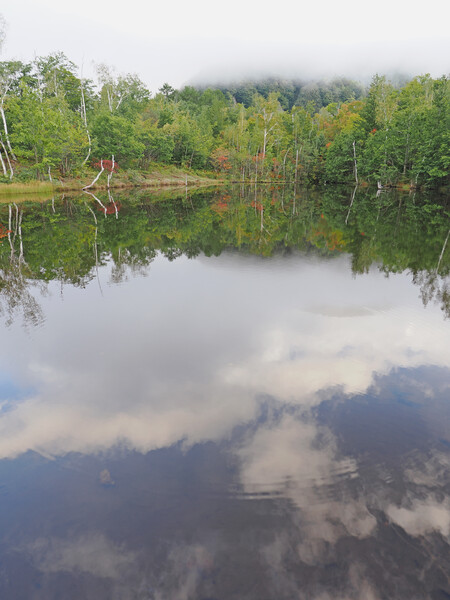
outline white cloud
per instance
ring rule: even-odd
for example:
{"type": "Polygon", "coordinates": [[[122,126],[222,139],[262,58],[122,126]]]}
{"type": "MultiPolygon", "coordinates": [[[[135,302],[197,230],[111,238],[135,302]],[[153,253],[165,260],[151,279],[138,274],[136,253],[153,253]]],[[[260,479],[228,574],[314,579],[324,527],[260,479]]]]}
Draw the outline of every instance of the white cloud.
{"type": "MultiPolygon", "coordinates": [[[[354,280],[349,277],[348,258],[319,263],[296,256],[282,268],[277,264],[248,258],[247,268],[229,269],[230,257],[224,256],[216,259],[168,262],[161,258],[153,262],[149,278],[132,279],[123,287],[107,287],[101,297],[95,281],[84,290],[67,288],[63,304],[57,295],[43,300],[47,319],[45,326],[33,332],[33,344],[19,327],[4,331],[4,343],[0,349],[0,367],[23,389],[35,389],[34,393],[14,403],[0,418],[0,457],[13,457],[32,449],[45,455],[61,455],[71,451],[92,452],[123,443],[142,452],[168,446],[184,438],[188,443],[225,438],[236,425],[254,419],[261,393],[306,408],[321,402],[323,390],[338,385],[347,393],[364,393],[373,381],[373,375],[387,373],[396,366],[415,367],[424,364],[448,365],[450,343],[438,308],[428,307],[426,320],[416,292],[404,274],[386,279],[376,272],[354,280]],[[323,300],[332,296],[335,315],[323,300]],[[319,313],[310,311],[311,306],[320,306],[319,313]]],[[[107,268],[100,270],[100,277],[108,277],[107,268]]]]}
{"type": "Polygon", "coordinates": [[[40,571],[48,573],[56,573],[62,571],[88,573],[100,578],[117,579],[123,578],[132,568],[136,560],[136,553],[130,551],[124,547],[113,542],[100,533],[90,533],[72,539],[54,538],[39,538],[25,547],[25,551],[31,556],[33,562],[40,571]]]}
{"type": "Polygon", "coordinates": [[[399,525],[409,534],[413,536],[418,536],[425,535],[434,531],[440,532],[445,537],[450,538],[450,498],[446,497],[443,501],[439,501],[430,496],[423,500],[419,499],[414,499],[408,507],[391,505],[388,506],[386,513],[392,521],[399,525]]]}
{"type": "Polygon", "coordinates": [[[107,7],[84,0],[74,3],[63,3],[52,0],[36,3],[29,0],[17,0],[4,8],[4,14],[10,25],[5,54],[28,60],[35,54],[44,54],[62,49],[78,64],[84,61],[86,73],[92,60],[116,65],[120,71],[137,72],[154,91],[165,81],[177,86],[207,73],[208,80],[266,72],[313,77],[336,74],[373,75],[375,71],[402,69],[414,73],[430,72],[438,76],[450,70],[448,58],[450,46],[447,29],[449,6],[447,0],[431,0],[425,7],[422,2],[410,2],[406,10],[403,2],[384,0],[369,8],[354,0],[344,5],[328,0],[322,2],[319,9],[312,3],[281,2],[275,7],[267,1],[257,5],[232,0],[225,5],[212,5],[206,1],[145,4],[132,0],[125,7],[117,0],[111,0],[107,7]]]}
{"type": "Polygon", "coordinates": [[[279,420],[271,420],[251,435],[237,452],[240,462],[240,481],[247,494],[271,494],[291,500],[299,511],[299,527],[301,540],[296,547],[299,560],[307,564],[320,564],[329,544],[333,545],[343,536],[362,538],[370,536],[376,525],[376,520],[368,511],[363,500],[348,494],[340,500],[333,500],[332,488],[338,484],[342,490],[342,482],[358,477],[357,463],[352,459],[338,456],[334,438],[328,430],[318,427],[311,421],[307,422],[286,414],[279,420]]]}

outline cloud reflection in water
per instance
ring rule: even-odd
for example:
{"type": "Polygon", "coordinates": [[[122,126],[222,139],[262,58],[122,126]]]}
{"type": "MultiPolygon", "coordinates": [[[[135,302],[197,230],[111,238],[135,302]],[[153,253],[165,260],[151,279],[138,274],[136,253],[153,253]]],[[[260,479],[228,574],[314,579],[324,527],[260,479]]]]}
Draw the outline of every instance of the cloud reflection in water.
{"type": "Polygon", "coordinates": [[[330,262],[320,262],[296,256],[283,263],[225,256],[214,259],[169,263],[161,258],[154,262],[148,278],[131,280],[126,287],[110,287],[102,298],[93,282],[86,291],[66,289],[63,305],[55,296],[48,299],[46,327],[33,334],[33,345],[24,332],[12,330],[1,351],[0,362],[6,365],[23,387],[33,387],[38,393],[23,398],[1,420],[0,457],[13,457],[30,449],[48,455],[60,455],[72,451],[91,453],[120,443],[143,452],[185,439],[187,443],[221,439],[238,424],[252,418],[257,408],[256,395],[267,394],[300,406],[312,406],[322,401],[322,390],[340,385],[347,393],[363,393],[372,382],[374,372],[385,373],[394,366],[445,365],[450,354],[450,341],[437,310],[428,309],[427,319],[422,318],[422,308],[405,275],[386,279],[379,273],[351,281],[346,257],[330,262]],[[342,316],[325,316],[323,297],[332,297],[342,316]],[[311,312],[311,305],[321,306],[320,312],[311,312]],[[390,311],[378,307],[390,305],[390,311]]]}
{"type": "MultiPolygon", "coordinates": [[[[57,573],[77,571],[103,579],[121,578],[115,589],[119,598],[124,579],[131,590],[153,599],[211,597],[220,588],[226,598],[238,597],[228,588],[231,575],[244,586],[250,564],[257,583],[247,596],[261,598],[261,588],[272,598],[355,599],[403,598],[425,597],[439,579],[429,571],[413,571],[419,556],[428,560],[442,550],[442,536],[449,536],[448,454],[445,450],[444,398],[448,397],[450,342],[438,308],[428,307],[426,317],[406,274],[387,279],[375,272],[357,280],[350,278],[348,260],[319,261],[297,255],[282,261],[223,255],[219,258],[169,263],[160,257],[153,262],[148,279],[130,279],[126,286],[107,287],[101,297],[94,281],[84,292],[67,288],[62,304],[56,294],[46,299],[47,326],[33,333],[33,344],[22,330],[11,328],[0,351],[0,365],[22,389],[36,389],[13,402],[0,421],[0,458],[18,458],[29,450],[54,458],[57,466],[78,452],[86,463],[113,454],[118,445],[131,464],[145,464],[134,483],[108,464],[99,465],[94,478],[100,511],[107,523],[122,515],[121,532],[140,524],[134,539],[122,540],[120,533],[102,530],[100,519],[93,531],[41,536],[23,542],[37,569],[51,578],[57,573]],[[384,573],[395,556],[401,570],[418,575],[400,583],[384,573]],[[159,451],[176,447],[173,457],[152,470],[159,451]],[[107,468],[116,485],[99,490],[99,474],[107,468]],[[213,472],[228,472],[231,482],[209,484],[213,472]],[[211,442],[226,466],[220,471],[212,460],[211,442]],[[417,373],[421,365],[439,365],[436,371],[417,373]],[[154,513],[162,521],[161,530],[149,517],[154,513]],[[150,552],[153,562],[146,564],[143,551],[150,552]],[[197,474],[194,486],[184,473],[197,474]],[[149,530],[147,538],[140,531],[142,521],[149,530]],[[167,479],[175,490],[161,485],[167,479]],[[85,561],[97,553],[100,560],[85,561]]],[[[108,267],[100,275],[108,280],[108,267]]]]}

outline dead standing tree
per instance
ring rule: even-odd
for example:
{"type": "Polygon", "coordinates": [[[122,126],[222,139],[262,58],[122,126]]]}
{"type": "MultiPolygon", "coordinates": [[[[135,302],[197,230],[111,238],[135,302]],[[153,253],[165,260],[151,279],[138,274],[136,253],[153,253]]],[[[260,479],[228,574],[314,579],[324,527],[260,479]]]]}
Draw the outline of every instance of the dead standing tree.
{"type": "Polygon", "coordinates": [[[102,159],[98,162],[94,163],[94,167],[100,169],[98,173],[94,179],[90,184],[83,187],[82,189],[86,190],[94,186],[104,171],[107,171],[107,187],[109,190],[111,180],[113,173],[117,173],[118,169],[118,165],[114,158],[114,155],[112,155],[112,160],[108,160],[102,159]]]}

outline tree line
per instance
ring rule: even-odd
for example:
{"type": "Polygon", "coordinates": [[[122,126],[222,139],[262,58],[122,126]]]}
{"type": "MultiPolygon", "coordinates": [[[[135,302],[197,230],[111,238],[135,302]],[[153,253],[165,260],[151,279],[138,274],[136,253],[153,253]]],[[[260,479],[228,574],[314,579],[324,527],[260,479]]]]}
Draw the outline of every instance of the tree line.
{"type": "Polygon", "coordinates": [[[27,63],[19,61],[0,61],[0,182],[76,177],[104,161],[125,172],[145,171],[159,164],[175,165],[182,168],[214,172],[219,178],[253,182],[282,181],[310,183],[374,183],[381,187],[403,184],[415,187],[448,185],[450,160],[450,88],[447,76],[435,79],[426,74],[394,86],[385,76],[376,75],[367,89],[349,79],[308,83],[269,81],[225,88],[196,88],[189,85],[178,91],[166,84],[153,96],[136,74],[118,75],[107,65],[96,65],[96,82],[82,76],[79,68],[62,53],[54,53],[27,63]]]}

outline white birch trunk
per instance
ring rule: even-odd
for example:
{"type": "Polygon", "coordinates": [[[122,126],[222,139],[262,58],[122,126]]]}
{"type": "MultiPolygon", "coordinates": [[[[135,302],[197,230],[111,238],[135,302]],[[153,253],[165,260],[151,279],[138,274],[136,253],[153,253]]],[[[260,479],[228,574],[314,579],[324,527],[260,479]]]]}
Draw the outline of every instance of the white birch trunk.
{"type": "Polygon", "coordinates": [[[92,144],[90,135],[88,129],[86,129],[86,134],[87,132],[89,146],[88,151],[88,153],[83,162],[83,165],[86,164],[91,154],[92,144]]]}
{"type": "Polygon", "coordinates": [[[100,171],[92,182],[92,183],[88,185],[83,187],[82,189],[85,190],[93,186],[97,181],[103,172],[104,170],[103,164],[103,160],[101,160],[101,169],[100,171]]]}
{"type": "Polygon", "coordinates": [[[443,246],[442,249],[436,269],[436,273],[437,275],[440,265],[441,261],[443,257],[445,250],[450,234],[450,229],[449,229],[443,246]]]}
{"type": "Polygon", "coordinates": [[[354,165],[354,169],[355,181],[358,186],[358,178],[357,165],[356,150],[355,141],[353,141],[353,149],[354,165]]]}
{"type": "Polygon", "coordinates": [[[82,116],[85,128],[88,138],[89,147],[88,148],[88,153],[83,162],[83,165],[86,164],[91,154],[92,145],[91,140],[90,134],[87,125],[87,120],[85,100],[82,80],[80,77],[81,85],[81,108],[82,116]]]}
{"type": "Polygon", "coordinates": [[[118,209],[117,204],[116,204],[112,195],[108,189],[108,196],[110,203],[114,204],[115,214],[116,219],[118,219],[118,209]]]}
{"type": "Polygon", "coordinates": [[[357,186],[355,186],[354,190],[353,190],[350,204],[347,215],[345,220],[345,224],[347,225],[350,213],[354,200],[357,188],[357,186]]]}
{"type": "Polygon", "coordinates": [[[13,159],[13,160],[17,160],[10,143],[8,130],[6,118],[3,106],[3,97],[0,104],[0,111],[3,123],[6,141],[9,150],[13,159]]]}
{"type": "Polygon", "coordinates": [[[106,90],[107,94],[108,104],[110,112],[113,113],[112,99],[112,95],[109,89],[107,88],[106,90]]]}
{"type": "Polygon", "coordinates": [[[7,172],[6,168],[1,151],[0,152],[0,160],[2,167],[3,173],[6,177],[7,176],[7,172]]]}
{"type": "Polygon", "coordinates": [[[10,180],[12,180],[14,173],[12,165],[6,148],[2,140],[0,138],[0,144],[4,151],[8,164],[10,171],[10,180]]]}
{"type": "MultiPolygon", "coordinates": [[[[94,253],[96,268],[97,279],[101,294],[103,295],[103,294],[100,281],[98,269],[98,249],[97,245],[98,227],[97,217],[91,207],[85,202],[86,206],[93,216],[95,224],[94,243],[94,253]]],[[[91,195],[94,195],[90,192],[85,192],[91,195]]]]}
{"type": "Polygon", "coordinates": [[[19,246],[19,263],[25,263],[24,254],[23,242],[22,233],[22,227],[21,229],[23,213],[21,210],[19,214],[18,226],[19,246]]]}
{"type": "Polygon", "coordinates": [[[9,204],[9,212],[8,233],[8,240],[11,250],[10,260],[12,261],[13,260],[15,251],[14,250],[14,246],[13,241],[11,237],[12,229],[12,206],[13,205],[9,204]]]}
{"type": "Polygon", "coordinates": [[[114,155],[112,155],[112,161],[111,172],[108,173],[107,178],[107,187],[109,190],[110,186],[110,183],[113,173],[115,165],[114,155]]]}
{"type": "MultiPolygon", "coordinates": [[[[94,198],[102,208],[104,213],[105,219],[107,216],[107,207],[103,204],[99,198],[95,196],[92,192],[87,191],[86,188],[83,188],[83,190],[94,198]]],[[[91,211],[92,213],[92,209],[90,209],[91,211]]]]}
{"type": "Polygon", "coordinates": [[[286,160],[288,152],[288,150],[287,150],[284,156],[283,163],[283,178],[285,182],[286,180],[286,160]]]}

